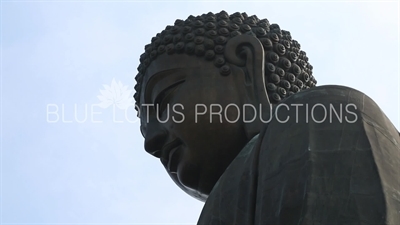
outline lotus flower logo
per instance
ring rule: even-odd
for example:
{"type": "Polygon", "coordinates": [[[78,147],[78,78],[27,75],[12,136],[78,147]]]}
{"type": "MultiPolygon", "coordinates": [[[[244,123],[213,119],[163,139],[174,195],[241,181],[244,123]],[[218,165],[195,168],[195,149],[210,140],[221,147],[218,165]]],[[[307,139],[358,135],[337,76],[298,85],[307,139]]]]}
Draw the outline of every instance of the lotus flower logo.
{"type": "Polygon", "coordinates": [[[132,90],[128,89],[128,86],[124,86],[120,81],[118,83],[113,79],[110,86],[108,85],[104,85],[102,86],[106,89],[100,91],[101,95],[96,96],[102,102],[98,104],[100,107],[105,108],[109,107],[111,105],[115,105],[120,109],[126,110],[129,106],[133,105],[132,90]]]}

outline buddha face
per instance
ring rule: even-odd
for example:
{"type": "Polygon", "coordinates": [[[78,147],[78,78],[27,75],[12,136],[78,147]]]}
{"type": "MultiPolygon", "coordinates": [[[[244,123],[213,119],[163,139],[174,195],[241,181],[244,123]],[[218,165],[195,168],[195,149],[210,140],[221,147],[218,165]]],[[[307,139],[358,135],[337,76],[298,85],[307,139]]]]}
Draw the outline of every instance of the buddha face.
{"type": "Polygon", "coordinates": [[[157,56],[146,70],[141,93],[141,109],[140,113],[142,133],[145,139],[145,150],[160,160],[173,180],[185,191],[193,196],[204,200],[227,167],[249,140],[245,132],[245,128],[241,113],[233,104],[240,108],[245,102],[243,97],[245,93],[243,72],[240,68],[231,66],[231,74],[227,76],[222,76],[219,69],[213,63],[196,57],[184,54],[166,55],[157,56]],[[217,114],[221,109],[221,114],[217,114]]]}

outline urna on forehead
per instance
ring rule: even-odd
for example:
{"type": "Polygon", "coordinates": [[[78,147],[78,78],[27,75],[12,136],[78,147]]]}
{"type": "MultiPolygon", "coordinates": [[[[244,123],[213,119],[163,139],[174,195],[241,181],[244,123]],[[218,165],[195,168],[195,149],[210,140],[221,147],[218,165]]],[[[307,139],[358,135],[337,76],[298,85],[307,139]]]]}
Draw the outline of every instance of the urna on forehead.
{"type": "Polygon", "coordinates": [[[173,25],[169,25],[161,32],[151,39],[151,43],[145,46],[145,51],[140,57],[140,63],[136,78],[137,83],[135,87],[136,92],[134,96],[137,104],[140,104],[140,91],[142,87],[143,78],[147,68],[154,59],[161,55],[184,54],[191,55],[201,60],[213,62],[214,65],[220,69],[220,74],[224,76],[230,75],[231,69],[224,56],[224,52],[226,44],[230,39],[238,35],[250,35],[256,37],[262,44],[265,54],[265,79],[266,87],[271,103],[278,103],[284,98],[289,96],[302,90],[307,89],[316,85],[316,81],[312,74],[312,67],[308,62],[308,58],[305,52],[300,50],[300,45],[297,41],[292,39],[290,32],[283,30],[276,24],[270,24],[267,19],[260,19],[256,16],[249,16],[245,13],[241,13],[237,12],[230,15],[224,11],[215,14],[210,12],[199,16],[190,16],[185,20],[177,19],[173,25]]]}

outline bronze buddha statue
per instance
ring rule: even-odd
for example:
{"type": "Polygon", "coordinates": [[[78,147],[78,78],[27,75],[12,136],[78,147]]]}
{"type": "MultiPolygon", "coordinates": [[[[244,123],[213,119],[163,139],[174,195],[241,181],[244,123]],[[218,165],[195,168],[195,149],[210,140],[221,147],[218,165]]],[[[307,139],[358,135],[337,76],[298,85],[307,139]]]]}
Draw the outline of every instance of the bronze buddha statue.
{"type": "Polygon", "coordinates": [[[193,197],[206,202],[198,224],[400,224],[400,174],[398,166],[400,162],[400,142],[399,133],[376,104],[366,95],[356,90],[341,86],[317,86],[305,52],[300,49],[300,44],[292,38],[290,33],[264,19],[242,13],[229,14],[222,11],[216,14],[210,13],[199,16],[190,16],[185,20],[179,20],[154,37],[141,56],[138,71],[135,99],[138,106],[142,133],[145,139],[145,148],[147,152],[160,159],[170,176],[180,188],[193,197]]]}

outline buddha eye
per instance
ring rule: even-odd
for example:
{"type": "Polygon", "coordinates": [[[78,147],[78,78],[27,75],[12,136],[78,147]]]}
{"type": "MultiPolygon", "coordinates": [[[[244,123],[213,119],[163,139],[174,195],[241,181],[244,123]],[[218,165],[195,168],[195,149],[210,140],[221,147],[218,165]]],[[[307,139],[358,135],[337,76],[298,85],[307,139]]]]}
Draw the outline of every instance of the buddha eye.
{"type": "Polygon", "coordinates": [[[171,94],[173,93],[178,89],[179,85],[183,83],[186,80],[182,80],[168,87],[162,91],[158,94],[154,101],[154,106],[160,117],[165,110],[170,100],[173,95],[171,94]]]}

